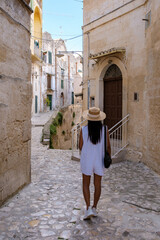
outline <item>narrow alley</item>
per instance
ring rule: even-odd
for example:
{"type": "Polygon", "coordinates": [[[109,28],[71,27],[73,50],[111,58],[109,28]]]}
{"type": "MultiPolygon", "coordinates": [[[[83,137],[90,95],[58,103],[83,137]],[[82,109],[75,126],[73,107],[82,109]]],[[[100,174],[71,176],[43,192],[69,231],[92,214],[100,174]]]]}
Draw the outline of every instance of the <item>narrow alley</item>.
{"type": "MultiPolygon", "coordinates": [[[[84,207],[85,206],[82,194],[81,185],[81,176],[79,162],[71,161],[71,150],[56,150],[50,149],[40,143],[42,128],[35,124],[32,127],[32,182],[16,195],[3,205],[0,211],[0,240],[22,239],[37,240],[43,239],[48,240],[64,239],[87,240],[92,239],[97,240],[119,240],[123,239],[134,240],[156,240],[160,239],[160,205],[159,207],[160,192],[158,189],[160,185],[160,177],[155,173],[141,163],[125,162],[112,165],[110,169],[106,170],[102,184],[102,194],[98,210],[98,217],[87,221],[83,221],[84,207]]],[[[42,118],[39,116],[36,121],[39,121],[39,125],[43,123],[42,119],[45,115],[43,113],[42,118]]],[[[93,184],[91,188],[93,193],[93,184]]]]}

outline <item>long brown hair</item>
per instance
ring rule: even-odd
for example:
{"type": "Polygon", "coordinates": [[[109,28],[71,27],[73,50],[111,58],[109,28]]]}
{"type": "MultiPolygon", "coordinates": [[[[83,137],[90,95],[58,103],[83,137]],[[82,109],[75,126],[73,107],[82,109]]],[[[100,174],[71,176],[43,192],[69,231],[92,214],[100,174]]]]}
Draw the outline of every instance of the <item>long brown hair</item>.
{"type": "Polygon", "coordinates": [[[88,120],[88,137],[93,144],[98,144],[96,143],[100,142],[101,138],[102,128],[102,122],[100,121],[92,121],[88,120]]]}

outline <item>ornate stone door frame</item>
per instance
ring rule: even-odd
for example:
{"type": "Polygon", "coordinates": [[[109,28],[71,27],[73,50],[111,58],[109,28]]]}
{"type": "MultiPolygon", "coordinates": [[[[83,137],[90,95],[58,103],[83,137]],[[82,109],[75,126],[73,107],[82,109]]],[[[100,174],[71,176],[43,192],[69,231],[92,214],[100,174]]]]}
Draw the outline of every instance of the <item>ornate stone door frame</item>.
{"type": "Polygon", "coordinates": [[[95,80],[97,81],[96,86],[96,98],[95,105],[100,107],[100,108],[103,112],[104,106],[104,81],[103,81],[105,74],[107,70],[111,64],[115,64],[118,66],[122,73],[122,118],[128,114],[127,103],[128,82],[127,70],[124,64],[119,58],[115,57],[109,57],[107,58],[100,61],[102,62],[99,62],[98,69],[98,75],[97,73],[98,78],[95,80]]]}

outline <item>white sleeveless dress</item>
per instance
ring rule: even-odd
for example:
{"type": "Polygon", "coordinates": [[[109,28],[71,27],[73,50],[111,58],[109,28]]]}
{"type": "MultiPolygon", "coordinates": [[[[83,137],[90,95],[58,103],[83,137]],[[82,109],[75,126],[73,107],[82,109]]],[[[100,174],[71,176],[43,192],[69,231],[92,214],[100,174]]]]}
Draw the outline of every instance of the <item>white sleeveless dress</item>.
{"type": "MultiPolygon", "coordinates": [[[[90,175],[91,176],[94,172],[96,175],[103,176],[104,172],[104,165],[103,161],[104,157],[104,127],[102,127],[101,138],[99,143],[95,144],[92,143],[88,137],[88,126],[84,126],[86,127],[82,127],[83,144],[81,152],[81,156],[80,161],[81,169],[82,173],[86,175],[90,175]]],[[[106,125],[106,129],[107,131],[107,127],[106,125]]]]}

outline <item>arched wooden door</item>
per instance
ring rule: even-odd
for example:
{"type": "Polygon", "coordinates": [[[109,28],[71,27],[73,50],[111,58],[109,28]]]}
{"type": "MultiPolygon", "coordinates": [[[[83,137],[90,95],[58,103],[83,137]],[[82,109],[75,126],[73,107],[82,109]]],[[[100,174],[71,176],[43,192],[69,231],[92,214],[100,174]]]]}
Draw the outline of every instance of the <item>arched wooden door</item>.
{"type": "Polygon", "coordinates": [[[109,128],[113,127],[116,123],[122,119],[122,74],[120,70],[117,65],[113,64],[108,68],[104,77],[104,111],[106,114],[106,118],[104,122],[108,127],[109,128]]]}

